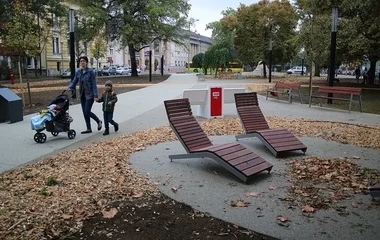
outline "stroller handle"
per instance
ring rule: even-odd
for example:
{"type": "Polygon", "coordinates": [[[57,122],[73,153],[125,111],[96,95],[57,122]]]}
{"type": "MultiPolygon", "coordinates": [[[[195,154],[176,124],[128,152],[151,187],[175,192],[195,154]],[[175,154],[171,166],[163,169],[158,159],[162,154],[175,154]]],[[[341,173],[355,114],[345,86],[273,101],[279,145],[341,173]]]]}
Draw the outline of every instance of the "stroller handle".
{"type": "Polygon", "coordinates": [[[75,91],[72,89],[66,89],[62,91],[64,92],[61,93],[62,96],[66,91],[68,91],[72,93],[75,91]]]}

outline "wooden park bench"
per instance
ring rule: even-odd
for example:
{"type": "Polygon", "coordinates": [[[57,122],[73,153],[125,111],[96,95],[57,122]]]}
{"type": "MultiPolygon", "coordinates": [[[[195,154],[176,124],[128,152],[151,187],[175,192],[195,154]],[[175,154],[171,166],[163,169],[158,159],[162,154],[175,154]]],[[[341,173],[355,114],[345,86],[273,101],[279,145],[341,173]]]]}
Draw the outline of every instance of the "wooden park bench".
{"type": "Polygon", "coordinates": [[[236,74],[232,72],[220,72],[219,75],[219,79],[234,79],[236,78],[236,74]]]}
{"type": "Polygon", "coordinates": [[[205,75],[203,74],[196,74],[196,75],[198,79],[198,81],[205,81],[205,75]]]}
{"type": "Polygon", "coordinates": [[[345,101],[349,102],[349,112],[351,112],[352,102],[358,103],[360,107],[360,112],[362,112],[362,99],[361,95],[362,89],[360,88],[345,87],[325,86],[319,86],[316,92],[312,92],[310,95],[309,103],[309,107],[311,107],[311,103],[313,98],[317,98],[320,99],[320,106],[322,106],[322,100],[325,99],[329,100],[328,99],[341,101],[345,101]],[[336,94],[335,96],[333,95],[332,97],[328,96],[330,94],[336,94]],[[354,100],[354,96],[358,98],[358,100],[354,100]]]}
{"type": "Polygon", "coordinates": [[[293,96],[297,96],[300,100],[301,104],[303,103],[302,100],[301,88],[301,84],[296,83],[284,82],[276,82],[276,83],[273,89],[269,89],[269,87],[267,88],[266,99],[267,101],[269,94],[276,96],[279,101],[279,95],[282,94],[287,94],[289,97],[288,101],[292,104],[292,100],[293,96]],[[284,90],[289,90],[286,92],[284,92],[284,90]],[[280,89],[283,89],[283,91],[280,91],[280,89]]]}
{"type": "Polygon", "coordinates": [[[258,137],[264,144],[272,153],[276,157],[283,153],[297,150],[301,150],[305,155],[307,148],[305,145],[287,129],[271,129],[268,124],[259,106],[256,92],[252,92],[248,93],[235,93],[235,102],[238,114],[244,129],[245,133],[241,135],[235,135],[236,140],[241,138],[245,138],[258,137]]]}
{"type": "Polygon", "coordinates": [[[169,155],[170,160],[195,158],[201,159],[206,157],[214,160],[244,182],[245,182],[254,175],[266,170],[270,172],[273,166],[255,153],[238,143],[213,144],[194,117],[191,110],[189,99],[184,98],[164,101],[166,111],[170,126],[187,153],[183,154],[169,155]]]}

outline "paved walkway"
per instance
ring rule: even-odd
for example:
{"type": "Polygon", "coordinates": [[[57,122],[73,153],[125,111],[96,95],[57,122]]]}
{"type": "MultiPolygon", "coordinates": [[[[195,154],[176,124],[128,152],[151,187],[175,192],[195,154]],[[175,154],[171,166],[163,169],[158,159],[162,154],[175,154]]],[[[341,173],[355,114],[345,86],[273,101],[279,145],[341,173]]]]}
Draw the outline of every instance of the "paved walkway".
{"type": "MultiPolygon", "coordinates": [[[[71,127],[77,132],[77,137],[72,140],[68,139],[67,134],[61,132],[58,137],[54,137],[45,131],[48,137],[47,141],[43,144],[37,144],[33,139],[35,131],[31,130],[30,118],[36,114],[29,115],[24,117],[24,121],[12,124],[4,123],[0,124],[0,173],[39,158],[48,154],[52,154],[61,149],[88,139],[97,134],[95,121],[92,121],[93,134],[83,135],[79,133],[85,129],[85,124],[80,105],[74,105],[70,107],[69,112],[74,120],[71,127]]],[[[171,76],[167,81],[145,88],[130,92],[118,95],[119,100],[114,118],[117,121],[121,123],[126,121],[150,110],[162,105],[164,100],[179,97],[182,93],[183,89],[191,88],[197,83],[197,78],[192,75],[183,75],[177,74],[171,76]]],[[[98,117],[102,119],[102,113],[100,104],[95,103],[93,107],[93,111],[98,117]]]]}

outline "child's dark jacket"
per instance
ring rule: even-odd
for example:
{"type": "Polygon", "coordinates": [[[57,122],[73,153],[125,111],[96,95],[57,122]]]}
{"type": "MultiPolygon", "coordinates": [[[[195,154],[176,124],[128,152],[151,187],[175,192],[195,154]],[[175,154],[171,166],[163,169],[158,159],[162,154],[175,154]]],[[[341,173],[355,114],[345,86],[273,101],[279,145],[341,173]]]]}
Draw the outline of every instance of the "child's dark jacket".
{"type": "Polygon", "coordinates": [[[115,107],[115,103],[118,101],[116,93],[112,90],[108,91],[104,91],[100,99],[98,99],[98,102],[102,102],[102,110],[105,112],[113,112],[115,107]],[[113,104],[109,104],[110,101],[113,104]]]}

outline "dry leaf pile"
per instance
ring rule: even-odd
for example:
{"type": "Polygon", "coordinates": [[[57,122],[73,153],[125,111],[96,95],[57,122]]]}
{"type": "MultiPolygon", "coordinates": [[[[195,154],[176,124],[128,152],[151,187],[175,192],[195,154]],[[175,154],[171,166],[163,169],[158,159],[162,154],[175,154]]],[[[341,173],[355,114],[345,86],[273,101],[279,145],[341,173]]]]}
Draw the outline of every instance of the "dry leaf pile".
{"type": "MultiPolygon", "coordinates": [[[[157,193],[158,189],[145,178],[136,173],[128,163],[129,156],[135,152],[143,150],[148,146],[177,139],[168,126],[157,128],[138,132],[102,142],[97,142],[76,150],[45,159],[37,163],[0,175],[0,236],[6,236],[6,239],[41,239],[55,237],[80,229],[82,221],[97,213],[101,213],[105,218],[109,218],[117,214],[117,209],[109,208],[110,204],[114,201],[130,198],[145,198],[157,193]]],[[[354,125],[348,127],[345,123],[317,122],[312,120],[269,117],[268,121],[271,128],[287,128],[296,135],[303,136],[320,137],[326,139],[380,149],[380,142],[373,139],[379,139],[380,133],[380,128],[354,125]]],[[[206,134],[212,135],[241,134],[242,128],[239,119],[235,118],[220,119],[199,121],[206,134]]]]}
{"type": "Polygon", "coordinates": [[[0,180],[0,236],[6,236],[6,239],[35,239],[39,237],[55,237],[71,231],[75,231],[81,226],[80,222],[97,213],[102,213],[105,218],[109,218],[118,213],[113,209],[106,209],[113,200],[122,200],[123,198],[148,197],[153,194],[157,193],[157,188],[145,178],[137,174],[128,163],[127,158],[134,152],[144,150],[146,146],[176,139],[168,127],[162,127],[125,136],[99,143],[92,144],[74,151],[63,153],[26,167],[1,175],[0,180]]]}
{"type": "Polygon", "coordinates": [[[334,159],[326,159],[318,157],[307,157],[309,158],[293,160],[289,162],[290,168],[292,186],[289,190],[290,193],[286,200],[291,201],[302,207],[302,212],[313,212],[317,209],[326,209],[331,207],[335,207],[340,200],[348,200],[352,198],[354,194],[363,192],[366,193],[369,185],[380,181],[380,170],[362,168],[357,165],[355,160],[346,158],[334,159]]]}

